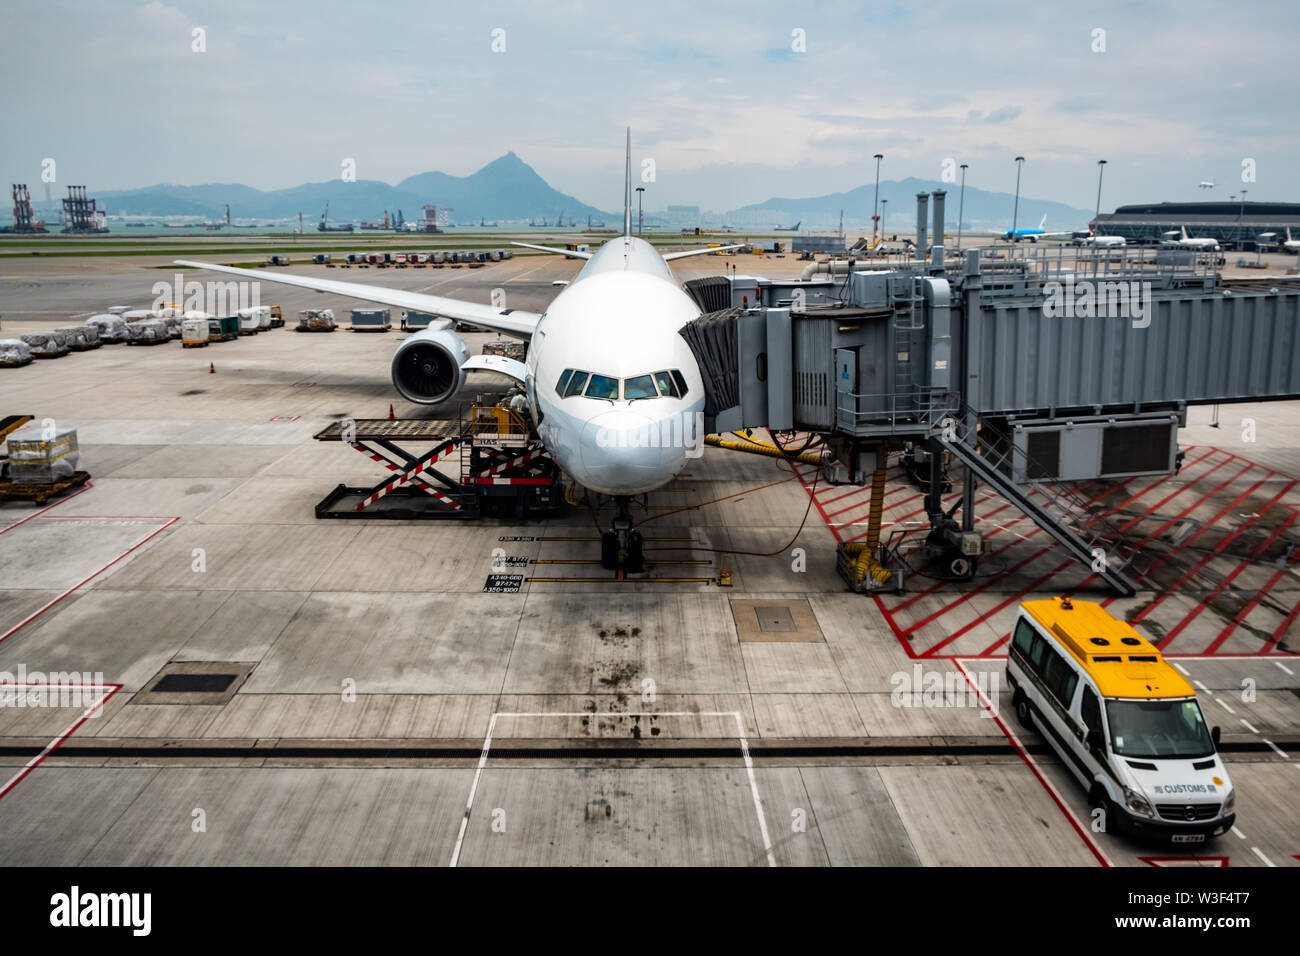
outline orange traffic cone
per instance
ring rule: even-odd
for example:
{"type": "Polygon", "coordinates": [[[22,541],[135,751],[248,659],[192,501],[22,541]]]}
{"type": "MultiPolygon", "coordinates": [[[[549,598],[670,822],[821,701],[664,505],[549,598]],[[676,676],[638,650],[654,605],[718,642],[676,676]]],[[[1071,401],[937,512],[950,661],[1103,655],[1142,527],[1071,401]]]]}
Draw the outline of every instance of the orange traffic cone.
{"type": "Polygon", "coordinates": [[[214,365],[211,361],[209,370],[210,374],[215,374],[215,369],[214,365]]]}
{"type": "Polygon", "coordinates": [[[388,415],[388,420],[395,420],[394,408],[391,402],[388,415]]]}

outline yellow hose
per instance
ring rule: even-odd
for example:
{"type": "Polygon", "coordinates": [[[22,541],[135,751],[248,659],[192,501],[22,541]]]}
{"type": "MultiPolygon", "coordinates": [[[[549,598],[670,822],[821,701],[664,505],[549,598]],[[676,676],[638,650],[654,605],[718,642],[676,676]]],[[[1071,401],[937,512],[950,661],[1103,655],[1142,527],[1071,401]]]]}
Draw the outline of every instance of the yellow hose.
{"type": "Polygon", "coordinates": [[[771,446],[749,440],[742,441],[735,441],[725,440],[715,435],[707,435],[705,439],[705,443],[712,446],[753,454],[763,455],[769,457],[796,461],[813,465],[819,465],[824,464],[824,458],[810,453],[803,453],[796,455],[788,455],[775,446],[771,446]]]}

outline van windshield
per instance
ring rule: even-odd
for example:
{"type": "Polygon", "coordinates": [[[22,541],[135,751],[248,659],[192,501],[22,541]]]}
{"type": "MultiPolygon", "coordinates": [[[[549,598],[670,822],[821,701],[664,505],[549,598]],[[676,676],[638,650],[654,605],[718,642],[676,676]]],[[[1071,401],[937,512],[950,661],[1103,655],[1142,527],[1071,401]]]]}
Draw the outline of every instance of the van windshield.
{"type": "Polygon", "coordinates": [[[1110,735],[1115,753],[1122,756],[1157,758],[1201,758],[1214,754],[1214,746],[1197,702],[1193,700],[1119,700],[1107,699],[1106,706],[1110,735]]]}

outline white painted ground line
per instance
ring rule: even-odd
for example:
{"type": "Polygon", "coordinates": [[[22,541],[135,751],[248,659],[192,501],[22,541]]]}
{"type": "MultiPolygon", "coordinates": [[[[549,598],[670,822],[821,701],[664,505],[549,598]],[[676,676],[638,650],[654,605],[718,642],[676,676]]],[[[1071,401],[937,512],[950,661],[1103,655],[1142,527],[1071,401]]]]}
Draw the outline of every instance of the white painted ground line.
{"type": "Polygon", "coordinates": [[[1239,838],[1243,840],[1243,841],[1247,839],[1246,835],[1241,831],[1234,825],[1232,828],[1232,832],[1239,838]]]}
{"type": "Polygon", "coordinates": [[[1216,702],[1218,703],[1226,710],[1231,714],[1235,716],[1236,712],[1224,701],[1216,698],[1216,702]]]}
{"type": "Polygon", "coordinates": [[[1185,676],[1190,676],[1190,672],[1180,664],[1176,662],[1172,662],[1174,667],[1178,670],[1185,676]]]}
{"type": "Polygon", "coordinates": [[[1261,738],[1268,746],[1285,759],[1290,759],[1288,754],[1271,741],[1265,738],[1261,738]]]}
{"type": "Polygon", "coordinates": [[[1246,726],[1248,730],[1258,735],[1259,731],[1255,728],[1248,722],[1244,719],[1241,719],[1241,723],[1246,726]]]}
{"type": "Polygon", "coordinates": [[[1273,863],[1259,848],[1252,846],[1251,850],[1264,862],[1266,866],[1275,868],[1276,864],[1273,863]]]}
{"type": "Polygon", "coordinates": [[[1194,679],[1193,682],[1197,687],[1199,689],[1212,697],[1215,693],[1209,689],[1206,685],[1199,680],[1194,679]]]}
{"type": "Polygon", "coordinates": [[[498,717],[516,718],[579,717],[630,717],[634,716],[657,717],[733,717],[736,721],[739,741],[749,780],[756,813],[763,840],[766,858],[770,867],[777,866],[759,792],[742,716],[739,711],[718,712],[702,711],[669,711],[623,712],[604,714],[582,711],[578,712],[494,712],[491,718],[451,858],[448,867],[456,867],[458,862],[479,781],[490,751],[492,737],[498,717]]]}
{"type": "Polygon", "coordinates": [[[1289,675],[1292,675],[1294,672],[1279,661],[1275,660],[1273,663],[1282,670],[1289,675]]]}

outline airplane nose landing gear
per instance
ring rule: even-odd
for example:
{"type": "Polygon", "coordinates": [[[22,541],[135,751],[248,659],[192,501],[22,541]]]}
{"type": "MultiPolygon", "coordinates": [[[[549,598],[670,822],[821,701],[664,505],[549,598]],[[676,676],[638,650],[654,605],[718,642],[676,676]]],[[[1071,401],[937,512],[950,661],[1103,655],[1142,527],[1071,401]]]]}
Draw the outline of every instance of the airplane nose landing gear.
{"type": "Polygon", "coordinates": [[[629,506],[631,500],[630,496],[615,496],[616,511],[612,524],[612,529],[602,535],[601,546],[601,565],[605,570],[618,571],[621,560],[622,569],[627,573],[641,573],[645,570],[643,537],[640,532],[633,530],[629,506]]]}

